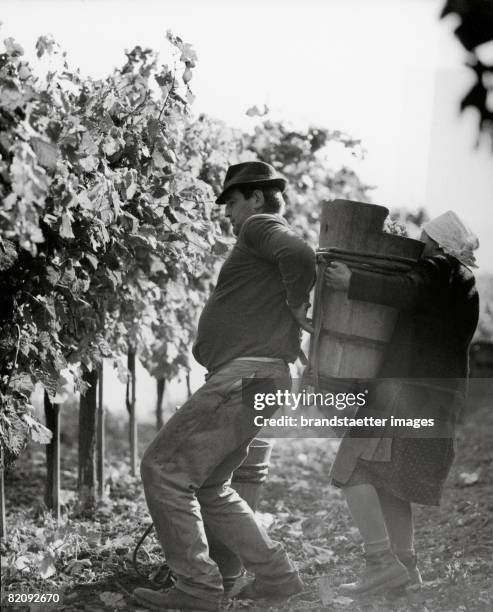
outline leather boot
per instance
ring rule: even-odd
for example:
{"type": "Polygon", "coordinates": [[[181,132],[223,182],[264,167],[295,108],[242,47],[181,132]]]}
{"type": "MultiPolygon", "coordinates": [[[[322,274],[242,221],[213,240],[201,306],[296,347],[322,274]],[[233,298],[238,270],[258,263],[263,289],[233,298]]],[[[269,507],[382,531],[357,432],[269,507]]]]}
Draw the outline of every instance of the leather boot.
{"type": "Polygon", "coordinates": [[[421,588],[422,584],[422,578],[418,567],[417,566],[417,558],[416,554],[409,556],[410,555],[404,556],[397,553],[395,554],[399,560],[406,568],[408,572],[410,580],[407,586],[412,589],[417,589],[421,588]]]}
{"type": "Polygon", "coordinates": [[[397,588],[409,583],[410,578],[406,568],[395,556],[389,549],[378,553],[365,554],[366,566],[360,579],[352,583],[347,583],[339,585],[339,593],[350,596],[364,594],[374,594],[397,588]]]}
{"type": "Polygon", "coordinates": [[[216,601],[206,600],[192,596],[174,587],[163,591],[158,591],[145,588],[136,588],[133,592],[134,598],[142,605],[153,610],[157,610],[161,612],[165,610],[187,610],[216,612],[220,610],[220,601],[216,601]]]}
{"type": "Polygon", "coordinates": [[[278,599],[287,598],[302,591],[304,587],[304,585],[298,574],[295,573],[282,583],[270,583],[256,578],[245,585],[234,597],[241,599],[252,599],[271,598],[278,599]]]}

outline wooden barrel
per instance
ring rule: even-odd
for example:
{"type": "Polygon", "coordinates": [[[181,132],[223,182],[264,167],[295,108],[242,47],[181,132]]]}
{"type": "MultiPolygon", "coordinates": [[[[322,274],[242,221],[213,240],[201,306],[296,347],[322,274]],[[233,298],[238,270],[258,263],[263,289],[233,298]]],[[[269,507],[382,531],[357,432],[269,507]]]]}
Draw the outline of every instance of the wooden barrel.
{"type": "MultiPolygon", "coordinates": [[[[256,438],[252,442],[249,447],[248,455],[243,464],[233,473],[232,486],[249,505],[255,511],[257,507],[261,491],[261,486],[267,477],[270,457],[273,445],[268,441],[256,438]]],[[[244,569],[239,557],[225,545],[212,536],[206,527],[206,532],[209,544],[209,555],[217,564],[223,578],[224,587],[226,591],[230,590],[244,569]]]]}
{"type": "Polygon", "coordinates": [[[351,269],[367,269],[387,274],[396,274],[409,269],[420,256],[424,245],[419,241],[383,232],[384,222],[390,211],[382,206],[339,199],[323,205],[321,223],[317,281],[314,305],[314,323],[316,331],[311,340],[310,353],[310,372],[315,386],[327,389],[336,389],[339,381],[342,385],[352,379],[373,378],[377,375],[381,366],[385,349],[392,335],[397,315],[396,309],[382,305],[348,299],[347,292],[332,290],[324,284],[324,270],[330,261],[344,261],[351,269]]]}

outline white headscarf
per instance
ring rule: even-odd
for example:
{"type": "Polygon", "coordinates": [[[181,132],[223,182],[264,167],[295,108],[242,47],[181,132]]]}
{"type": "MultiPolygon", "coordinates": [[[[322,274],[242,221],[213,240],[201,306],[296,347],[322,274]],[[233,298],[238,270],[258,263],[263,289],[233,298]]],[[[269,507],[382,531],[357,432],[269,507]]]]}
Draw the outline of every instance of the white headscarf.
{"type": "Polygon", "coordinates": [[[466,266],[470,268],[477,268],[474,252],[479,246],[479,241],[476,235],[467,228],[453,211],[448,211],[425,224],[422,228],[428,236],[438,243],[445,253],[454,257],[466,266]]]}

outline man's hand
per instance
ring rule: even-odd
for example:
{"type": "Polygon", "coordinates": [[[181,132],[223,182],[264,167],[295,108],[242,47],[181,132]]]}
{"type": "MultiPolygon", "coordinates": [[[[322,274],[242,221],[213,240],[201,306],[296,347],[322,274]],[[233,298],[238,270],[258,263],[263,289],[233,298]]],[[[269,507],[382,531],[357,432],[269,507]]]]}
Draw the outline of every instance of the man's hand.
{"type": "Polygon", "coordinates": [[[347,290],[349,287],[352,273],[348,266],[340,262],[331,262],[325,272],[325,281],[327,286],[335,290],[347,290]]]}
{"type": "Polygon", "coordinates": [[[289,306],[292,314],[295,319],[302,329],[303,329],[311,334],[315,331],[311,320],[307,318],[306,314],[308,309],[310,305],[309,303],[304,303],[297,307],[289,306]]]}

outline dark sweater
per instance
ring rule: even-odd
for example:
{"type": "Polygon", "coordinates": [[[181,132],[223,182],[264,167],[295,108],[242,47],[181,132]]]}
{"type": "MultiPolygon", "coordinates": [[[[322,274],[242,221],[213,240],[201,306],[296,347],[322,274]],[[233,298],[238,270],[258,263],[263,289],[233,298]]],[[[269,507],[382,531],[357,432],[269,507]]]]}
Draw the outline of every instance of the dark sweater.
{"type": "Polygon", "coordinates": [[[242,228],[236,244],[221,269],[215,289],[206,304],[199,320],[197,338],[192,352],[196,360],[210,371],[237,357],[256,356],[279,358],[292,362],[299,355],[301,334],[299,326],[292,315],[288,305],[295,307],[307,302],[315,277],[315,257],[312,249],[290,229],[286,221],[281,216],[270,214],[257,214],[247,219],[242,228]]]}
{"type": "Polygon", "coordinates": [[[468,348],[477,325],[479,313],[479,300],[473,274],[455,258],[445,255],[438,255],[433,257],[421,259],[409,273],[397,276],[386,276],[379,274],[355,271],[352,275],[348,295],[350,299],[379,303],[400,309],[393,336],[387,351],[385,360],[379,376],[386,377],[467,379],[468,371],[468,348]]]}

